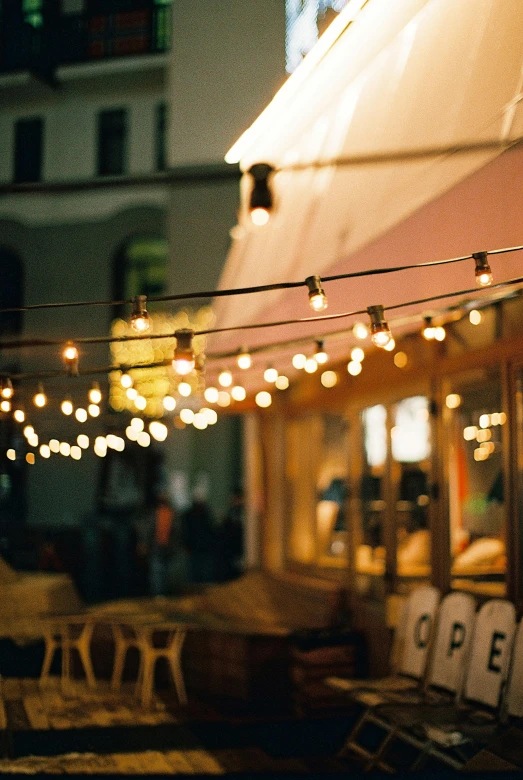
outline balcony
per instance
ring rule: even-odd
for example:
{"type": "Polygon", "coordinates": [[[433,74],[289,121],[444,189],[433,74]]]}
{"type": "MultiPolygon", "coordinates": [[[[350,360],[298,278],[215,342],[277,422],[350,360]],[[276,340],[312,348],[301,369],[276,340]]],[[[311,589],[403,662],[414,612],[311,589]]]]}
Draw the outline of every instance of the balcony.
{"type": "Polygon", "coordinates": [[[91,63],[167,52],[170,47],[171,29],[171,3],[149,0],[113,2],[110,12],[107,3],[90,3],[87,11],[76,14],[43,13],[24,19],[21,13],[6,9],[3,13],[0,36],[0,73],[7,74],[19,71],[29,71],[46,80],[51,80],[58,67],[71,64],[91,63]]]}

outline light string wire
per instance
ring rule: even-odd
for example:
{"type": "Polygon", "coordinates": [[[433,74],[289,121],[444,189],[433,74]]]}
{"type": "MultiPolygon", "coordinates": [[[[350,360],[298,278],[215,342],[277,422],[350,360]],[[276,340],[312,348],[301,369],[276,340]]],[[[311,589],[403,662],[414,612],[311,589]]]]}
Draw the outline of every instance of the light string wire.
{"type": "MultiPolygon", "coordinates": [[[[221,328],[215,328],[193,331],[194,337],[226,332],[250,330],[287,325],[329,321],[367,314],[367,308],[347,312],[278,321],[266,323],[258,323],[221,328]]],[[[501,290],[523,284],[523,277],[518,277],[495,284],[482,290],[471,288],[404,302],[383,307],[386,311],[390,311],[451,298],[473,294],[476,297],[472,301],[489,301],[492,297],[489,293],[493,290],[501,290]]],[[[79,370],[79,376],[110,373],[114,371],[126,371],[136,369],[145,369],[171,365],[170,359],[150,363],[128,364],[124,363],[104,367],[79,370]]],[[[87,337],[74,340],[76,344],[107,343],[175,338],[175,332],[167,334],[108,337],[87,337]]],[[[55,378],[70,375],[66,369],[43,372],[9,374],[9,372],[0,372],[0,376],[9,378],[16,381],[35,379],[55,378]]],[[[54,339],[42,339],[31,341],[0,342],[0,349],[24,347],[59,346],[64,344],[64,340],[54,339]]],[[[310,336],[275,342],[253,348],[250,352],[254,354],[269,350],[281,349],[299,343],[309,342],[314,337],[310,336]]],[[[206,362],[235,357],[238,351],[228,353],[206,355],[206,362]]],[[[451,311],[462,307],[467,302],[463,302],[445,311],[451,311]]],[[[337,331],[323,335],[331,337],[347,331],[337,331]]],[[[422,315],[415,314],[415,319],[422,319],[422,315]]]]}
{"type": "MultiPolygon", "coordinates": [[[[301,281],[272,283],[270,284],[220,290],[212,290],[147,297],[147,303],[173,302],[203,298],[227,297],[303,287],[307,287],[306,280],[301,281]]],[[[457,257],[421,263],[349,272],[347,273],[321,277],[322,282],[326,282],[392,273],[457,263],[473,259],[473,253],[457,257]]],[[[119,300],[66,302],[32,304],[20,307],[8,307],[0,308],[0,314],[6,313],[25,312],[36,310],[96,306],[118,306],[129,305],[133,304],[133,298],[119,300]]],[[[523,245],[487,251],[486,256],[507,253],[523,250],[523,245]]]]}

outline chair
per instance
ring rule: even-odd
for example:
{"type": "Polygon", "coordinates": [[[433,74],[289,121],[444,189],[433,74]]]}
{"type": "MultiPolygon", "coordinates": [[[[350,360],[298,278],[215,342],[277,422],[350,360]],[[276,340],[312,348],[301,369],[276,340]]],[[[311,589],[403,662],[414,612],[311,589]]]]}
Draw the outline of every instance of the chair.
{"type": "Polygon", "coordinates": [[[121,689],[122,678],[128,649],[133,647],[137,649],[140,655],[140,663],[137,681],[137,688],[141,680],[142,654],[142,643],[136,629],[136,625],[127,619],[111,619],[110,624],[114,642],[115,651],[111,681],[111,689],[118,691],[121,689]]]}
{"type": "Polygon", "coordinates": [[[44,631],[45,650],[44,659],[40,676],[40,685],[45,684],[48,680],[52,661],[57,650],[61,650],[62,654],[61,673],[61,684],[63,690],[71,681],[71,655],[73,650],[77,651],[89,688],[96,688],[96,680],[92,664],[90,652],[91,641],[96,621],[89,615],[77,616],[61,616],[46,620],[44,624],[44,631]]]}
{"type": "MultiPolygon", "coordinates": [[[[495,733],[502,717],[501,698],[508,672],[515,631],[515,610],[512,603],[499,599],[493,599],[482,605],[476,617],[470,645],[470,656],[462,695],[460,683],[466,650],[460,651],[460,661],[456,664],[450,659],[445,670],[444,640],[435,643],[434,668],[430,684],[456,694],[454,703],[427,700],[414,705],[390,704],[380,705],[373,709],[372,718],[391,735],[384,748],[388,748],[393,738],[416,748],[417,754],[409,769],[419,769],[430,756],[437,762],[456,769],[463,767],[470,755],[495,733]]],[[[517,651],[523,648],[523,634],[517,630],[521,644],[514,650],[513,677],[510,700],[513,713],[523,712],[521,694],[514,692],[521,677],[522,664],[517,657],[517,651]]],[[[385,749],[381,749],[369,758],[367,769],[377,766],[388,771],[394,770],[385,757],[385,749]]],[[[447,629],[447,637],[451,640],[447,653],[454,643],[447,629]]],[[[461,629],[456,636],[458,642],[461,629]]]]}
{"type": "Polygon", "coordinates": [[[140,625],[135,627],[141,652],[141,664],[139,677],[137,682],[140,692],[141,703],[144,708],[148,708],[151,702],[154,685],[154,675],[157,660],[162,657],[167,661],[175,687],[179,703],[183,705],[187,705],[187,699],[181,664],[181,653],[186,634],[189,626],[185,624],[166,622],[148,625],[140,625]]]}

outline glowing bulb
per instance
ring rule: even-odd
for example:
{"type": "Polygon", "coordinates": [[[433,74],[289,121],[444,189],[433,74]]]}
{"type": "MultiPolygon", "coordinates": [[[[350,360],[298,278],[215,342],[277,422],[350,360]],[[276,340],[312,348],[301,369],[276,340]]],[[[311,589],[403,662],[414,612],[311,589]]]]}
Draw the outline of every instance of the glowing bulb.
{"type": "Polygon", "coordinates": [[[30,452],[28,452],[25,457],[25,459],[29,465],[34,465],[35,461],[35,457],[34,453],[30,452]]]}
{"type": "Polygon", "coordinates": [[[442,342],[446,337],[446,332],[444,327],[442,326],[438,326],[434,328],[434,337],[436,341],[442,342]]]}
{"type": "Polygon", "coordinates": [[[75,410],[75,416],[78,422],[83,423],[87,422],[88,416],[87,411],[83,408],[80,407],[75,410]]]}
{"type": "Polygon", "coordinates": [[[435,329],[432,323],[432,317],[425,317],[424,320],[425,324],[423,328],[422,333],[423,337],[427,340],[433,340],[435,337],[435,329]]]}
{"type": "Polygon", "coordinates": [[[129,426],[126,427],[125,432],[128,439],[132,441],[137,441],[138,434],[139,432],[135,429],[129,425],[129,426]]]}
{"type": "Polygon", "coordinates": [[[47,403],[47,397],[44,392],[42,388],[40,388],[33,398],[33,404],[39,408],[43,408],[47,403]]]}
{"type": "Polygon", "coordinates": [[[35,432],[34,427],[31,425],[26,425],[23,429],[23,433],[26,438],[28,438],[34,434],[35,432]]]}
{"type": "Polygon", "coordinates": [[[134,403],[137,409],[141,411],[145,410],[145,409],[147,405],[147,401],[145,397],[140,395],[139,395],[135,398],[134,403]]]}
{"type": "Polygon", "coordinates": [[[190,409],[182,409],[180,412],[180,419],[186,424],[190,424],[193,422],[194,416],[194,412],[190,409]]]}
{"type": "Polygon", "coordinates": [[[20,423],[24,422],[25,420],[25,412],[21,409],[16,409],[14,412],[13,416],[16,421],[20,423]]]}
{"type": "Polygon", "coordinates": [[[272,402],[272,398],[269,392],[265,391],[259,391],[255,397],[255,401],[258,406],[262,408],[266,408],[270,406],[272,402]]]}
{"type": "Polygon", "coordinates": [[[98,383],[95,383],[90,390],[88,395],[89,401],[93,404],[98,404],[101,402],[102,396],[98,383]]]}
{"type": "Polygon", "coordinates": [[[60,442],[56,439],[52,438],[49,442],[49,447],[52,453],[59,453],[60,449],[60,442]]]}
{"type": "Polygon", "coordinates": [[[270,217],[270,212],[265,208],[260,207],[254,208],[251,212],[251,219],[254,225],[258,226],[262,226],[266,225],[269,221],[270,217]]]}
{"type": "Polygon", "coordinates": [[[192,389],[190,384],[186,382],[180,382],[177,389],[178,389],[179,394],[183,396],[183,397],[187,397],[191,395],[192,389]]]}
{"type": "Polygon", "coordinates": [[[65,442],[60,442],[59,449],[60,454],[61,454],[66,457],[70,456],[71,447],[70,447],[69,443],[65,442]]]}
{"type": "Polygon", "coordinates": [[[401,351],[397,352],[394,356],[394,364],[399,368],[405,368],[407,364],[408,360],[408,358],[405,352],[401,351]]]}
{"type": "Polygon", "coordinates": [[[82,456],[82,451],[80,447],[76,445],[73,445],[70,450],[70,455],[72,459],[76,460],[80,460],[82,456]]]}
{"type": "Polygon", "coordinates": [[[489,427],[490,423],[490,415],[486,414],[482,414],[479,418],[479,425],[481,428],[485,428],[489,427]]]}
{"type": "Polygon", "coordinates": [[[453,409],[458,408],[461,404],[462,399],[460,395],[454,393],[446,396],[445,402],[448,409],[453,409]]]}
{"type": "Polygon", "coordinates": [[[195,366],[195,358],[192,344],[193,336],[193,331],[189,329],[180,329],[175,332],[175,336],[177,341],[173,361],[173,367],[177,374],[181,376],[189,375],[195,366]]]}
{"type": "Polygon", "coordinates": [[[246,389],[241,386],[237,385],[232,387],[231,391],[231,395],[234,400],[240,402],[246,399],[246,389]]]}
{"type": "Polygon", "coordinates": [[[126,396],[129,400],[134,401],[138,395],[138,390],[134,387],[130,387],[126,389],[126,396]]]}
{"type": "Polygon", "coordinates": [[[173,411],[176,407],[176,401],[173,396],[168,395],[164,397],[162,402],[163,406],[166,411],[173,411]]]}
{"type": "Polygon", "coordinates": [[[219,393],[218,389],[210,386],[206,388],[204,392],[204,396],[205,400],[209,403],[216,403],[218,399],[219,393]]]}
{"type": "Polygon", "coordinates": [[[322,384],[325,388],[331,388],[335,386],[338,381],[338,377],[335,371],[326,371],[322,373],[320,380],[322,384]]]}
{"type": "Polygon", "coordinates": [[[199,430],[203,430],[207,428],[208,422],[205,416],[200,411],[194,415],[193,422],[193,426],[199,430]]]}
{"type": "Polygon", "coordinates": [[[14,391],[11,379],[7,378],[4,382],[1,389],[0,393],[1,397],[5,399],[9,399],[13,397],[14,391]]]}
{"type": "Polygon", "coordinates": [[[314,355],[314,358],[319,365],[322,365],[326,363],[328,359],[328,356],[324,349],[323,341],[316,341],[316,347],[314,355]]]}
{"type": "Polygon", "coordinates": [[[63,357],[66,362],[72,362],[78,359],[78,350],[72,342],[68,342],[63,351],[63,357]]]}
{"type": "Polygon", "coordinates": [[[88,412],[90,416],[94,417],[98,417],[100,414],[100,407],[96,404],[90,404],[88,407],[88,412]]]}
{"type": "Polygon", "coordinates": [[[356,376],[360,374],[362,370],[362,366],[360,362],[354,361],[350,361],[347,366],[347,370],[350,375],[352,376],[356,376]]]}
{"type": "Polygon", "coordinates": [[[245,370],[250,368],[252,364],[252,360],[250,354],[246,350],[242,350],[237,357],[237,364],[240,369],[245,370]]]}
{"type": "Polygon", "coordinates": [[[149,330],[151,325],[149,316],[146,307],[146,295],[138,295],[133,298],[132,304],[131,325],[134,330],[139,333],[143,333],[149,330]]]}
{"type": "Polygon", "coordinates": [[[479,252],[472,255],[475,261],[475,276],[477,285],[483,287],[490,286],[493,281],[493,276],[492,271],[488,262],[488,257],[487,252],[479,252]]]}
{"type": "Polygon", "coordinates": [[[371,321],[371,339],[377,347],[383,348],[388,344],[392,337],[388,324],[384,318],[384,307],[381,305],[374,305],[367,308],[368,313],[371,321]]]}
{"type": "Polygon", "coordinates": [[[168,432],[167,426],[159,421],[152,421],[149,425],[149,430],[150,434],[155,440],[159,441],[163,441],[167,438],[168,432]]]}
{"type": "Polygon", "coordinates": [[[3,412],[7,412],[11,411],[11,402],[8,400],[2,400],[0,403],[0,410],[3,412]]]}
{"type": "Polygon", "coordinates": [[[72,414],[73,410],[73,405],[71,401],[67,399],[61,403],[61,410],[64,415],[68,416],[72,414]]]}
{"type": "Polygon", "coordinates": [[[101,436],[97,436],[95,440],[94,445],[94,450],[95,454],[99,457],[105,457],[107,452],[107,443],[105,437],[101,436]]]}
{"type": "Polygon", "coordinates": [[[270,383],[274,383],[277,379],[278,377],[278,373],[276,369],[270,366],[264,371],[264,380],[270,383]]]}
{"type": "Polygon", "coordinates": [[[135,417],[131,419],[130,424],[131,427],[138,432],[144,430],[144,421],[140,418],[135,417]]]}
{"type": "Polygon", "coordinates": [[[209,425],[212,425],[216,423],[218,419],[218,416],[215,410],[206,407],[200,408],[200,413],[204,415],[209,425]]]}
{"type": "Polygon", "coordinates": [[[294,368],[299,369],[299,370],[304,368],[307,359],[305,355],[301,353],[298,353],[293,356],[292,360],[292,364],[294,368]]]}
{"type": "Polygon", "coordinates": [[[133,380],[130,374],[126,372],[123,372],[120,378],[120,382],[122,386],[123,387],[127,389],[128,388],[132,387],[133,383],[133,380]]]}
{"type": "Polygon", "coordinates": [[[250,167],[247,173],[252,176],[253,184],[249,198],[249,210],[253,224],[260,226],[267,224],[273,205],[272,191],[269,185],[269,176],[274,172],[274,168],[270,165],[265,163],[256,163],[250,167]]]}
{"type": "Polygon", "coordinates": [[[318,364],[314,358],[307,358],[304,367],[305,372],[310,374],[315,372],[318,368],[318,364]]]}
{"type": "Polygon", "coordinates": [[[27,438],[28,444],[32,447],[37,447],[39,442],[39,438],[37,434],[36,433],[27,438]]]}
{"type": "Polygon", "coordinates": [[[471,324],[475,325],[479,325],[482,321],[483,320],[483,316],[480,311],[476,310],[471,310],[469,314],[469,320],[471,324]]]}
{"type": "Polygon", "coordinates": [[[309,276],[305,281],[309,291],[308,294],[310,305],[314,311],[318,312],[328,308],[328,303],[326,295],[322,287],[320,277],[315,275],[316,276],[309,276]]]}
{"type": "Polygon", "coordinates": [[[230,394],[226,391],[220,391],[218,395],[217,403],[220,407],[224,408],[229,406],[231,402],[231,398],[230,394]]]}
{"type": "Polygon", "coordinates": [[[289,386],[289,379],[284,375],[279,375],[275,383],[275,387],[279,390],[284,390],[288,388],[289,386]]]}
{"type": "Polygon", "coordinates": [[[232,383],[233,380],[231,372],[227,370],[223,370],[218,376],[218,380],[219,384],[223,387],[229,387],[232,383]]]}
{"type": "Polygon", "coordinates": [[[390,352],[394,350],[396,345],[395,339],[391,337],[391,338],[388,343],[384,346],[384,350],[388,352],[390,352]]]}
{"type": "Polygon", "coordinates": [[[357,322],[353,327],[352,332],[355,337],[360,340],[366,339],[369,335],[369,331],[368,326],[361,322],[357,322]]]}
{"type": "Polygon", "coordinates": [[[16,460],[16,451],[13,449],[11,448],[7,450],[6,455],[9,460],[14,461],[16,460]]]}
{"type": "Polygon", "coordinates": [[[83,434],[79,434],[77,437],[77,443],[79,447],[83,449],[87,449],[89,446],[89,438],[87,435],[83,434]]]}
{"type": "Polygon", "coordinates": [[[363,360],[365,356],[364,350],[362,348],[358,347],[354,347],[351,351],[350,356],[352,361],[361,363],[363,360]]]}

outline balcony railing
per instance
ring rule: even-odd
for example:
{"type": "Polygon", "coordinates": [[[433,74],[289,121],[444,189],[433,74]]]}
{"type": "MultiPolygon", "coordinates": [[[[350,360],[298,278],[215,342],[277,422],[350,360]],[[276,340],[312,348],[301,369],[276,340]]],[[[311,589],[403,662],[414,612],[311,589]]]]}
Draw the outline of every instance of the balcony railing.
{"type": "Polygon", "coordinates": [[[51,76],[58,66],[67,64],[98,61],[113,58],[165,52],[170,48],[171,30],[171,7],[168,2],[160,3],[144,0],[137,2],[119,3],[119,9],[109,12],[91,10],[80,14],[60,14],[47,17],[43,15],[38,26],[34,26],[17,14],[9,15],[8,10],[3,13],[0,36],[0,72],[6,73],[28,69],[44,76],[51,76]]]}

